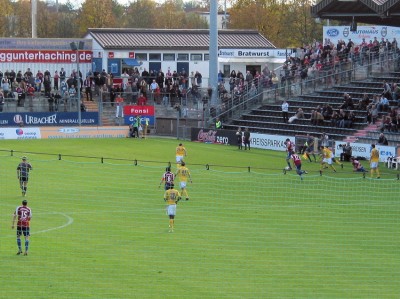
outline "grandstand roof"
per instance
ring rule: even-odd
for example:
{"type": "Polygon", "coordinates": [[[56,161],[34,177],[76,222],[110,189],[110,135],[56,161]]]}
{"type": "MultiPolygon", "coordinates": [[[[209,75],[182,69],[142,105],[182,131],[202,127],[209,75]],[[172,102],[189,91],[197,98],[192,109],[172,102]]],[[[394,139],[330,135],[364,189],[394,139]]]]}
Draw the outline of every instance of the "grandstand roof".
{"type": "MultiPolygon", "coordinates": [[[[105,49],[157,49],[164,48],[180,50],[203,50],[209,48],[209,30],[205,29],[136,29],[97,28],[88,30],[88,34],[95,40],[105,49]]],[[[276,48],[273,44],[257,31],[253,30],[218,30],[218,48],[244,48],[261,49],[276,48]]]]}
{"type": "Polygon", "coordinates": [[[400,0],[321,0],[311,8],[312,15],[316,18],[338,20],[347,23],[349,26],[352,21],[353,17],[356,22],[377,25],[400,26],[400,0]]]}

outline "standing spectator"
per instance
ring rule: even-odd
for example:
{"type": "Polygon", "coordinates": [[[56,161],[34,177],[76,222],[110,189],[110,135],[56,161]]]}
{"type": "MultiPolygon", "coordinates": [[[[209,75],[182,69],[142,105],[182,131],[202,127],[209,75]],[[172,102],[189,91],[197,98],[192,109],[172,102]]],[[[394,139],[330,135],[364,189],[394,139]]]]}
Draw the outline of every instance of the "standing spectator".
{"type": "Polygon", "coordinates": [[[200,72],[198,71],[196,71],[195,74],[195,82],[198,87],[201,88],[202,84],[202,76],[200,72]]]}
{"type": "Polygon", "coordinates": [[[39,69],[38,72],[37,71],[35,82],[36,86],[36,90],[37,92],[41,92],[43,80],[43,74],[39,69]]]}
{"type": "Polygon", "coordinates": [[[288,122],[288,117],[289,105],[286,100],[284,100],[281,106],[282,110],[283,122],[286,123],[288,122]]]}
{"type": "Polygon", "coordinates": [[[13,215],[12,225],[12,229],[14,229],[16,219],[17,221],[17,225],[16,229],[17,241],[18,250],[17,255],[23,254],[22,253],[21,235],[23,234],[25,238],[25,249],[24,256],[28,255],[29,246],[30,228],[30,221],[32,217],[32,213],[31,209],[27,206],[27,200],[23,200],[22,202],[22,206],[18,206],[15,211],[13,215]]]}
{"type": "Polygon", "coordinates": [[[375,144],[372,144],[371,147],[372,148],[370,156],[370,163],[371,173],[371,177],[372,179],[375,172],[378,180],[380,177],[380,173],[378,168],[379,164],[379,151],[376,149],[375,144]]]}
{"type": "Polygon", "coordinates": [[[59,73],[60,82],[64,82],[66,79],[66,73],[64,69],[65,68],[61,68],[60,72],[59,73]]]}
{"type": "Polygon", "coordinates": [[[217,130],[222,128],[222,123],[220,119],[218,117],[216,120],[215,127],[217,130]]]}
{"type": "Polygon", "coordinates": [[[129,78],[129,76],[127,72],[126,73],[126,69],[122,75],[121,73],[122,83],[122,90],[125,91],[128,84],[129,78]]]}
{"type": "Polygon", "coordinates": [[[5,103],[4,100],[4,95],[2,89],[0,89],[0,112],[3,112],[4,104],[5,103]]]}
{"type": "Polygon", "coordinates": [[[51,92],[51,80],[50,75],[47,75],[47,73],[44,77],[43,82],[45,94],[45,96],[49,96],[51,92]]]}
{"type": "Polygon", "coordinates": [[[217,76],[218,80],[218,83],[224,83],[224,75],[220,69],[217,76]]]}
{"type": "Polygon", "coordinates": [[[87,101],[93,101],[92,83],[92,80],[90,76],[87,76],[84,82],[85,92],[87,101]]]}
{"type": "Polygon", "coordinates": [[[138,99],[137,100],[137,104],[140,106],[145,106],[147,103],[147,99],[144,95],[144,94],[141,93],[138,99]]]}
{"type": "Polygon", "coordinates": [[[320,145],[325,146],[323,147],[328,147],[330,142],[329,141],[329,137],[326,133],[322,133],[320,140],[320,145]]]}
{"type": "Polygon", "coordinates": [[[248,146],[249,151],[250,149],[250,135],[251,135],[248,128],[246,127],[243,136],[244,134],[244,143],[243,141],[245,148],[246,151],[248,146]]]}
{"type": "Polygon", "coordinates": [[[118,94],[118,96],[116,98],[116,118],[120,118],[119,117],[123,118],[124,116],[123,108],[124,98],[120,95],[122,94],[118,94]]]}
{"type": "Polygon", "coordinates": [[[340,161],[350,161],[350,159],[352,155],[352,148],[349,141],[348,143],[347,141],[346,145],[340,145],[342,148],[342,153],[340,155],[340,161]]]}
{"type": "Polygon", "coordinates": [[[243,133],[240,127],[238,127],[238,129],[236,133],[237,141],[238,149],[241,150],[242,150],[243,134],[243,133]]]}
{"type": "Polygon", "coordinates": [[[54,90],[58,90],[59,88],[59,83],[60,77],[57,70],[56,70],[53,77],[54,83],[53,82],[54,88],[54,90]]]}
{"type": "Polygon", "coordinates": [[[32,169],[32,165],[28,162],[27,161],[27,156],[26,158],[25,156],[21,158],[22,160],[23,161],[19,163],[17,167],[17,177],[19,181],[21,190],[22,190],[22,196],[25,196],[27,191],[27,186],[29,178],[29,173],[32,169]]]}

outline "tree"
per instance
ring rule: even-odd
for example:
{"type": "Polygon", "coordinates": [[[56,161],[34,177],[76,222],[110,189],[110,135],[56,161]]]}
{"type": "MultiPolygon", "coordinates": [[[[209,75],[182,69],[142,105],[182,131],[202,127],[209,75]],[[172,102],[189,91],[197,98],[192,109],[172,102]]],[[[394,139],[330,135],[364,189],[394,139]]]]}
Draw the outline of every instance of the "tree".
{"type": "Polygon", "coordinates": [[[78,15],[79,25],[79,30],[80,36],[87,32],[88,28],[112,28],[116,26],[116,18],[113,12],[114,7],[112,0],[85,0],[80,11],[78,15]]]}
{"type": "Polygon", "coordinates": [[[32,36],[31,23],[31,6],[30,2],[20,0],[16,2],[15,2],[13,7],[14,13],[14,20],[15,22],[13,26],[13,36],[17,37],[28,38],[32,36]]]}
{"type": "Polygon", "coordinates": [[[13,8],[11,3],[10,0],[0,0],[0,9],[1,7],[0,14],[0,35],[5,37],[9,37],[12,36],[13,28],[12,26],[14,17],[13,12],[13,8]]]}
{"type": "Polygon", "coordinates": [[[151,0],[136,0],[129,5],[126,10],[126,14],[124,18],[123,24],[125,27],[138,28],[154,28],[155,24],[154,21],[156,18],[156,10],[157,6],[155,2],[151,0]]]}
{"type": "Polygon", "coordinates": [[[157,18],[155,19],[156,27],[157,28],[173,29],[177,29],[182,28],[182,24],[184,23],[185,17],[185,13],[183,9],[183,1],[179,0],[167,0],[158,8],[157,18]]]}
{"type": "Polygon", "coordinates": [[[322,31],[315,23],[311,15],[311,10],[312,0],[294,0],[290,1],[280,0],[237,0],[232,2],[232,7],[229,12],[230,16],[230,21],[229,25],[231,29],[256,29],[276,46],[281,48],[292,47],[297,47],[303,45],[303,43],[311,42],[313,36],[322,31]],[[249,18],[250,14],[253,18],[249,18]]]}

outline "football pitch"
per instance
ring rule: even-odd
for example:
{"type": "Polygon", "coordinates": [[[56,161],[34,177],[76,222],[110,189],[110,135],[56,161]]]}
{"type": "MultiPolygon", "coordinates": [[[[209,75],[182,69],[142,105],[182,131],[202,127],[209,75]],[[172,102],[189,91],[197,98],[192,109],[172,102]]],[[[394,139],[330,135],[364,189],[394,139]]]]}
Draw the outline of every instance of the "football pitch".
{"type": "MultiPolygon", "coordinates": [[[[303,168],[309,172],[302,181],[293,170],[284,174],[285,153],[255,149],[238,151],[237,147],[160,138],[145,139],[0,140],[0,248],[1,298],[400,298],[400,254],[400,212],[398,171],[388,169],[381,163],[381,179],[371,179],[369,174],[353,173],[350,163],[345,163],[343,170],[337,165],[337,174],[328,169],[320,176],[318,163],[303,161],[303,168]],[[189,200],[178,202],[174,233],[168,233],[168,222],[160,179],[169,163],[175,173],[175,148],[181,141],[189,152],[185,160],[194,182],[188,184],[189,200]],[[27,199],[33,213],[29,256],[17,256],[15,230],[11,230],[12,214],[23,199],[27,199]],[[26,197],[21,196],[16,171],[21,156],[27,156],[33,167],[26,197]]],[[[363,161],[364,168],[369,169],[367,161],[363,161]]]]}

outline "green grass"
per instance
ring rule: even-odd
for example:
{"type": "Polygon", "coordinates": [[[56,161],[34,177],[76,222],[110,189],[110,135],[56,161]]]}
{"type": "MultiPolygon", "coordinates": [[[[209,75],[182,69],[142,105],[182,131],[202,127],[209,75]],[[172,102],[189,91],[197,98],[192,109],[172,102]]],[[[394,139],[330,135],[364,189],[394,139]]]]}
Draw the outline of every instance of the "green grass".
{"type": "Polygon", "coordinates": [[[319,164],[304,162],[304,168],[311,172],[302,182],[294,172],[283,175],[284,153],[253,149],[245,152],[229,146],[183,142],[188,151],[187,162],[193,177],[193,184],[189,185],[190,200],[178,204],[175,233],[168,233],[168,220],[164,210],[163,191],[157,187],[168,162],[174,163],[177,140],[156,138],[144,140],[121,139],[87,140],[2,140],[0,146],[0,220],[1,298],[309,298],[400,298],[399,276],[400,214],[398,172],[381,167],[382,180],[372,180],[353,173],[349,164],[335,174],[329,171],[319,176],[319,164]],[[21,155],[27,155],[33,165],[27,198],[33,211],[31,246],[29,257],[16,256],[15,231],[11,230],[12,213],[21,200],[15,169],[21,155]]]}

